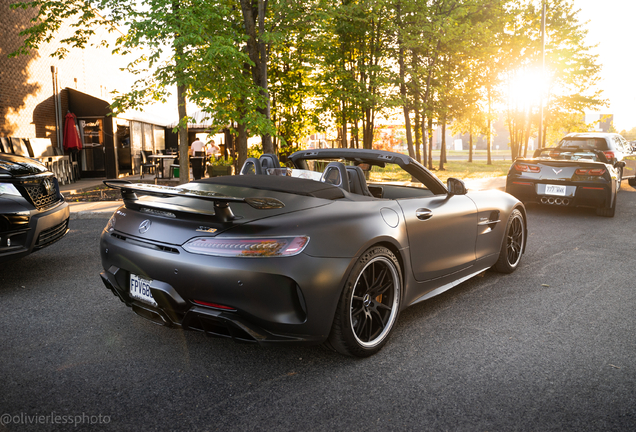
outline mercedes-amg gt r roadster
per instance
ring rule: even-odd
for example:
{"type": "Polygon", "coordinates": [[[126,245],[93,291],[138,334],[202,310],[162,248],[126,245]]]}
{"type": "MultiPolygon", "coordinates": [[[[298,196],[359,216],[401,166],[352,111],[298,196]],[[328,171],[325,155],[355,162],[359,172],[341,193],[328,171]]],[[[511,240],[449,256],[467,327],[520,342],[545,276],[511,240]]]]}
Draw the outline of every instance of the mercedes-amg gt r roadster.
{"type": "Polygon", "coordinates": [[[289,157],[288,167],[282,167],[273,154],[247,160],[239,175],[202,179],[176,187],[106,181],[106,185],[121,189],[124,204],[111,217],[101,236],[102,280],[109,289],[139,315],[160,324],[259,344],[282,343],[323,343],[343,354],[362,357],[374,354],[384,346],[402,309],[441,293],[489,268],[507,274],[518,268],[527,240],[526,212],[523,204],[511,195],[497,190],[468,192],[462,180],[449,179],[447,186],[420,164],[404,154],[362,149],[320,149],[298,151],[289,157]]]}

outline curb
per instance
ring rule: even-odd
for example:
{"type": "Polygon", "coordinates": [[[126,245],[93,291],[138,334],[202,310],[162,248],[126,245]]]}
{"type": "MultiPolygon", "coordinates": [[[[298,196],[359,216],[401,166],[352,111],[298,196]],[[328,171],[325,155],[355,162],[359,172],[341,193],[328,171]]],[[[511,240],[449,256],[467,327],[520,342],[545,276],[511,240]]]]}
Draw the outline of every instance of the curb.
{"type": "Polygon", "coordinates": [[[70,220],[91,219],[108,219],[123,203],[123,201],[120,200],[116,201],[85,202],[69,202],[70,216],[70,220]]]}

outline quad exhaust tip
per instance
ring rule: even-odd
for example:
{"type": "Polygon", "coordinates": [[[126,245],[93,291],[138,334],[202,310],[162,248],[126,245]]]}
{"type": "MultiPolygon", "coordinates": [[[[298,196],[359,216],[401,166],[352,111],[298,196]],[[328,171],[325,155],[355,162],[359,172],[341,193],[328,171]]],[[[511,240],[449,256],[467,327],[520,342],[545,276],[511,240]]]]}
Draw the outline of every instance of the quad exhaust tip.
{"type": "Polygon", "coordinates": [[[543,204],[556,205],[560,205],[567,206],[570,204],[570,200],[567,198],[560,198],[546,197],[542,197],[540,201],[543,204]]]}

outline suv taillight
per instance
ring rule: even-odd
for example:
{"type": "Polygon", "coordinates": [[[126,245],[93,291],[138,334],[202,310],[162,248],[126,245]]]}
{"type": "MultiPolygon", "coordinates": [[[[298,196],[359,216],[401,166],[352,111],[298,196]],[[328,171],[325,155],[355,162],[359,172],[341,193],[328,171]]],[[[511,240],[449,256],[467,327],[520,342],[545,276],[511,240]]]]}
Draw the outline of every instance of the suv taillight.
{"type": "Polygon", "coordinates": [[[608,160],[609,161],[616,159],[617,159],[616,153],[613,151],[603,151],[603,152],[605,156],[608,160]]]}

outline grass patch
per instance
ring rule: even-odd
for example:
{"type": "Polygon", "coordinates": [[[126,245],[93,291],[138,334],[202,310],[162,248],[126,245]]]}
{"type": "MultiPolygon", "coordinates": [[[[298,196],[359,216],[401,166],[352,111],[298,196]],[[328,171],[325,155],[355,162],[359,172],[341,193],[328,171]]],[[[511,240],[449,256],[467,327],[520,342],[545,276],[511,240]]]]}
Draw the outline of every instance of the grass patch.
{"type": "MultiPolygon", "coordinates": [[[[466,161],[460,161],[450,160],[445,164],[445,169],[441,171],[434,169],[433,173],[444,182],[450,177],[454,177],[460,179],[477,179],[501,176],[507,175],[511,162],[510,160],[493,160],[491,165],[487,165],[486,160],[477,160],[470,163],[466,161]]],[[[436,166],[440,166],[438,161],[436,166]]]]}
{"type": "MultiPolygon", "coordinates": [[[[439,162],[435,165],[432,171],[439,179],[445,183],[448,178],[452,177],[460,179],[476,179],[496,177],[506,175],[511,164],[511,161],[499,160],[493,160],[491,165],[488,165],[485,160],[477,160],[470,163],[466,161],[461,161],[451,160],[445,164],[445,169],[441,171],[437,169],[439,162]]],[[[410,175],[393,163],[384,168],[373,167],[369,180],[377,182],[387,181],[391,182],[410,181],[410,175]]]]}

